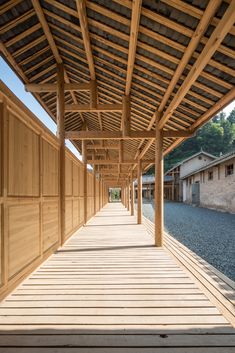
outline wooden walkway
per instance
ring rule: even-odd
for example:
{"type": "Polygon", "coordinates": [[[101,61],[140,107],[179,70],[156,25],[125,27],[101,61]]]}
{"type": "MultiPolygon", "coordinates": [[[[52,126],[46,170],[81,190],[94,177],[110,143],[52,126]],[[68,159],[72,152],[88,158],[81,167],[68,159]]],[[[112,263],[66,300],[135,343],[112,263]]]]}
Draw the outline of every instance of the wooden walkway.
{"type": "Polygon", "coordinates": [[[143,225],[136,225],[136,220],[119,204],[109,204],[84,227],[70,238],[68,242],[33,273],[0,305],[0,353],[120,353],[203,353],[234,353],[235,341],[235,331],[188,274],[165,249],[159,249],[153,246],[153,240],[143,225]]]}

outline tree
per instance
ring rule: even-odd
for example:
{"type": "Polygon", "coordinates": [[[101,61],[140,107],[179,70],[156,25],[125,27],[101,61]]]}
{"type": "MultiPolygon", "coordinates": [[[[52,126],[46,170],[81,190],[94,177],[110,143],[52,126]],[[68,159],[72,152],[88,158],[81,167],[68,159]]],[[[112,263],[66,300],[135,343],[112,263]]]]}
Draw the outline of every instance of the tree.
{"type": "Polygon", "coordinates": [[[235,124],[235,107],[230,113],[227,120],[232,124],[235,124]]]}
{"type": "MultiPolygon", "coordinates": [[[[235,148],[235,109],[233,109],[228,116],[227,118],[224,112],[218,114],[210,121],[198,130],[195,136],[187,140],[174,150],[165,157],[165,172],[171,168],[179,162],[200,151],[201,149],[209,153],[219,156],[221,152],[226,153],[230,151],[235,148]]],[[[154,168],[150,172],[154,173],[154,168]]]]}

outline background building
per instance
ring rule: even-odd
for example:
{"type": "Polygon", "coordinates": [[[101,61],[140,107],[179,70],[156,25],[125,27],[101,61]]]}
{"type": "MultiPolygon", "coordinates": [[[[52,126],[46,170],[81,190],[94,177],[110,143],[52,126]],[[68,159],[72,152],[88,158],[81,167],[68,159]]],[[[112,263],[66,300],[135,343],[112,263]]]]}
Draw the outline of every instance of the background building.
{"type": "Polygon", "coordinates": [[[164,184],[164,194],[166,199],[174,201],[186,201],[186,192],[183,185],[182,180],[184,176],[206,165],[217,158],[215,156],[204,151],[200,151],[177,164],[172,168],[165,173],[164,184]]]}
{"type": "Polygon", "coordinates": [[[231,152],[220,157],[200,168],[183,176],[183,197],[185,202],[205,207],[218,209],[230,212],[235,214],[235,174],[234,170],[235,166],[235,152],[231,152]]]}

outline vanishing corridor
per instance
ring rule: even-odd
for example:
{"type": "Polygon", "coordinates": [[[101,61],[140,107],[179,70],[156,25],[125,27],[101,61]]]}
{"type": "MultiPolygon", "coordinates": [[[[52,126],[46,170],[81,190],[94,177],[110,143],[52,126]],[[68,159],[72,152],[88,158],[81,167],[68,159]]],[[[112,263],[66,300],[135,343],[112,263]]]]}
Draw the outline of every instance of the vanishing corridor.
{"type": "Polygon", "coordinates": [[[207,352],[218,352],[218,345],[221,352],[233,353],[234,331],[228,322],[202,292],[184,270],[164,248],[156,248],[153,244],[153,239],[147,232],[144,226],[136,224],[136,218],[130,216],[122,204],[116,203],[106,206],[82,228],[73,235],[62,247],[34,272],[14,291],[3,301],[0,307],[0,353],[69,353],[75,352],[84,353],[151,352],[180,353],[205,352],[204,347],[209,347],[207,352]]]}

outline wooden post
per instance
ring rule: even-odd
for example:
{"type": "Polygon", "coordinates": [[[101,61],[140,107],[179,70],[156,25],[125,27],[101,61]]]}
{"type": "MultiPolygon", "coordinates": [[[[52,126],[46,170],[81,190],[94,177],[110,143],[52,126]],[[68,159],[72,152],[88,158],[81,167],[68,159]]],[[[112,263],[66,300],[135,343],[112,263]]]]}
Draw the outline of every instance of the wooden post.
{"type": "Polygon", "coordinates": [[[94,199],[94,216],[96,213],[96,167],[95,165],[93,166],[94,170],[93,168],[94,172],[93,187],[94,199]]]}
{"type": "Polygon", "coordinates": [[[127,181],[127,209],[129,212],[130,208],[130,181],[128,176],[127,181]]]}
{"type": "Polygon", "coordinates": [[[173,170],[172,172],[172,201],[176,200],[175,199],[175,186],[174,182],[175,174],[173,170]]]}
{"type": "Polygon", "coordinates": [[[87,156],[86,141],[84,140],[82,140],[82,158],[84,165],[84,224],[88,223],[87,222],[87,156]]]}
{"type": "Polygon", "coordinates": [[[3,286],[7,286],[9,276],[8,261],[9,248],[8,241],[9,236],[8,234],[9,230],[8,217],[8,206],[7,202],[8,190],[8,147],[9,143],[8,138],[8,116],[7,103],[4,98],[3,102],[0,102],[0,140],[1,146],[0,150],[1,156],[0,162],[1,162],[0,168],[1,178],[1,183],[0,183],[2,199],[2,204],[0,204],[1,210],[2,211],[0,228],[1,236],[0,258],[1,274],[1,281],[3,286]]]}
{"type": "Polygon", "coordinates": [[[60,148],[59,152],[60,156],[59,160],[60,176],[60,242],[62,246],[65,240],[65,135],[64,118],[65,112],[64,89],[64,68],[62,63],[57,64],[57,136],[59,140],[59,148],[60,148]]]}
{"type": "Polygon", "coordinates": [[[155,245],[159,247],[163,246],[164,219],[163,221],[163,206],[164,208],[163,201],[163,135],[162,130],[159,129],[160,113],[156,114],[156,130],[155,153],[155,245]]]}
{"type": "Polygon", "coordinates": [[[131,181],[131,214],[133,217],[134,213],[134,188],[133,173],[133,169],[131,172],[131,179],[130,177],[131,181]]]}
{"type": "Polygon", "coordinates": [[[124,182],[124,189],[123,187],[124,191],[124,196],[123,194],[124,198],[124,205],[126,209],[126,186],[124,182]]]}
{"type": "Polygon", "coordinates": [[[137,214],[137,223],[140,224],[142,223],[142,165],[141,160],[142,159],[138,158],[137,175],[138,183],[137,188],[138,186],[138,197],[137,214]]]}
{"type": "Polygon", "coordinates": [[[102,185],[102,180],[100,177],[100,210],[103,206],[103,199],[102,194],[103,190],[102,185]]]}
{"type": "Polygon", "coordinates": [[[99,174],[99,211],[101,208],[101,178],[99,174]]]}

